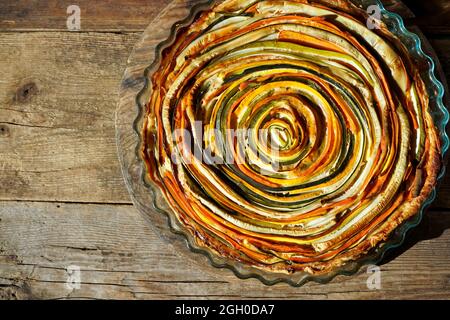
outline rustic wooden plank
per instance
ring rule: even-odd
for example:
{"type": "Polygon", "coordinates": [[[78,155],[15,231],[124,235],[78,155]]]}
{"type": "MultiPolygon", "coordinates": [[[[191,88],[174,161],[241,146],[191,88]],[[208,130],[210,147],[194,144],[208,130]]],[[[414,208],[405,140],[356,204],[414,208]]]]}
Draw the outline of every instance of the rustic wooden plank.
{"type": "MultiPolygon", "coordinates": [[[[122,0],[118,1],[108,0],[91,1],[87,0],[79,0],[75,2],[81,9],[81,31],[113,31],[118,32],[143,31],[150,21],[168,4],[171,0],[122,0]]],[[[73,1],[62,0],[42,1],[17,0],[19,1],[0,1],[0,31],[67,31],[66,22],[68,17],[67,8],[73,1]]],[[[435,0],[423,2],[412,0],[401,1],[397,0],[382,0],[387,9],[398,13],[408,20],[408,23],[419,25],[427,34],[450,34],[450,7],[446,0],[435,0]]]]}
{"type": "Polygon", "coordinates": [[[96,0],[97,1],[85,0],[69,1],[63,0],[35,1],[23,0],[15,1],[0,1],[0,31],[27,31],[46,30],[67,31],[66,22],[69,16],[66,9],[71,5],[75,4],[79,6],[81,15],[81,31],[114,31],[118,32],[131,31],[142,31],[148,24],[170,1],[170,0],[96,0]]]}
{"type": "Polygon", "coordinates": [[[450,78],[450,37],[446,37],[442,38],[433,38],[429,39],[429,41],[439,60],[440,64],[442,68],[443,74],[447,81],[447,83],[450,78]]]}
{"type": "MultiPolygon", "coordinates": [[[[439,39],[431,39],[430,43],[439,59],[442,68],[437,70],[438,73],[441,74],[441,79],[447,79],[448,84],[450,77],[450,38],[441,38],[439,39]]],[[[450,190],[450,163],[448,163],[446,169],[447,172],[440,186],[437,199],[433,204],[435,208],[439,207],[444,208],[450,208],[450,196],[449,198],[450,190]]],[[[447,90],[444,98],[447,108],[450,108],[450,96],[447,86],[447,90]]],[[[450,133],[450,128],[447,126],[447,133],[450,133]]]]}
{"type": "Polygon", "coordinates": [[[450,298],[450,212],[430,212],[418,229],[414,230],[403,249],[390,256],[381,267],[381,290],[369,290],[366,284],[368,276],[364,267],[355,277],[340,276],[325,286],[311,282],[300,288],[293,288],[285,284],[266,286],[254,279],[244,280],[237,279],[229,270],[216,269],[200,262],[204,257],[190,252],[192,259],[185,259],[153,231],[132,205],[99,205],[55,203],[3,202],[0,208],[0,298],[96,298],[100,299],[137,298],[285,298],[293,299],[356,298],[450,298]],[[72,264],[81,268],[81,289],[71,289],[65,286],[68,276],[66,268],[72,264]]]}
{"type": "Polygon", "coordinates": [[[415,17],[415,15],[408,7],[404,2],[397,0],[382,0],[382,2],[385,8],[390,11],[399,14],[402,18],[407,19],[411,19],[415,17]]]}
{"type": "Polygon", "coordinates": [[[427,36],[432,35],[450,35],[450,3],[446,0],[429,0],[425,1],[407,0],[401,0],[408,7],[415,17],[411,20],[409,16],[403,16],[407,18],[407,23],[417,25],[427,36]]]}
{"type": "Polygon", "coordinates": [[[0,199],[19,199],[101,202],[130,202],[125,188],[116,155],[114,124],[114,113],[120,80],[128,55],[139,34],[37,33],[0,33],[0,67],[2,74],[0,81],[0,142],[1,146],[0,161],[0,199]]]}

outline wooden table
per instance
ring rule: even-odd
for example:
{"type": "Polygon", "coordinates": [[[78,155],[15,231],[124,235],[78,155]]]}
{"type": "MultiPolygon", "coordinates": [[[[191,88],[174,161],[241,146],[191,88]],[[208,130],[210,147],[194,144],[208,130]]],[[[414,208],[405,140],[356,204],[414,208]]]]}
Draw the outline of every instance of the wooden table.
{"type": "MultiPolygon", "coordinates": [[[[50,0],[46,1],[4,0],[0,4],[0,185],[0,298],[9,299],[87,298],[91,299],[144,298],[274,298],[315,299],[334,298],[450,298],[450,177],[446,178],[440,190],[438,199],[427,213],[421,225],[412,231],[404,245],[390,254],[381,265],[381,289],[370,290],[366,284],[368,276],[365,267],[353,277],[339,276],[327,285],[311,283],[296,289],[284,284],[267,287],[255,279],[239,280],[229,271],[212,268],[206,273],[197,269],[195,262],[185,260],[155,233],[132,205],[123,181],[116,154],[114,120],[118,89],[130,52],[146,26],[170,0],[98,0],[50,0]],[[75,2],[81,9],[81,32],[69,32],[66,27],[67,7],[75,2]],[[81,282],[79,288],[66,284],[69,277],[67,268],[74,265],[80,268],[81,282]]],[[[423,30],[440,59],[446,78],[450,77],[450,4],[445,0],[428,1],[419,5],[412,1],[405,1],[416,15],[390,0],[386,4],[423,30]]]]}

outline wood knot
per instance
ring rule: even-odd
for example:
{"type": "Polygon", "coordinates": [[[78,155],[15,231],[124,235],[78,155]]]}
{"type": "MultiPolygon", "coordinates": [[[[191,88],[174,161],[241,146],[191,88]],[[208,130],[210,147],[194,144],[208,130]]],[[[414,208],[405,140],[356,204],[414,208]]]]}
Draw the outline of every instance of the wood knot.
{"type": "Polygon", "coordinates": [[[28,101],[32,96],[38,92],[38,90],[37,85],[33,82],[29,82],[18,89],[16,93],[16,99],[17,101],[22,103],[28,101]]]}
{"type": "Polygon", "coordinates": [[[5,124],[0,124],[0,136],[10,137],[8,136],[10,136],[10,132],[8,126],[4,125],[5,124]]]}

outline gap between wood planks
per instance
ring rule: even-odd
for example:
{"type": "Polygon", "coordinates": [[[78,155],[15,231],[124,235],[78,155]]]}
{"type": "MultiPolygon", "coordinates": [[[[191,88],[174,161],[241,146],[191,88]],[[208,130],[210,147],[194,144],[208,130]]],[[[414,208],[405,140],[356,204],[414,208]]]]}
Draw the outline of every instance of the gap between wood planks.
{"type": "MultiPolygon", "coordinates": [[[[142,32],[151,21],[167,7],[171,0],[122,0],[122,6],[118,6],[111,0],[103,0],[93,3],[86,0],[78,0],[76,4],[80,10],[81,30],[75,32],[117,33],[122,34],[133,32],[142,32]],[[126,6],[127,10],[121,8],[126,6]]],[[[18,33],[29,32],[74,32],[67,29],[67,22],[71,15],[68,11],[68,3],[62,0],[57,0],[51,5],[45,2],[31,4],[27,1],[19,0],[13,3],[0,3],[0,32],[14,32],[18,33]]],[[[385,8],[402,16],[407,24],[416,24],[423,28],[428,35],[437,34],[435,35],[450,34],[450,28],[447,17],[450,9],[446,5],[446,0],[431,0],[425,4],[418,4],[414,1],[404,0],[383,0],[385,8]]]]}
{"type": "MultiPolygon", "coordinates": [[[[3,200],[3,198],[0,202],[1,203],[10,203],[14,202],[27,203],[43,203],[64,204],[71,204],[92,205],[117,206],[134,206],[134,205],[131,201],[129,202],[109,202],[81,201],[74,201],[66,200],[62,201],[56,200],[37,200],[17,199],[19,200],[13,199],[7,199],[3,200]]],[[[450,208],[448,209],[439,209],[435,211],[444,211],[448,210],[450,213],[450,208]]]]}
{"type": "MultiPolygon", "coordinates": [[[[84,201],[70,201],[66,200],[62,201],[54,200],[35,200],[17,199],[19,200],[11,199],[7,199],[5,200],[0,200],[0,203],[11,203],[15,202],[24,203],[39,203],[62,204],[70,204],[91,205],[114,206],[134,206],[133,202],[106,202],[84,201]]],[[[450,213],[450,208],[442,207],[430,207],[425,209],[425,215],[427,211],[428,212],[446,212],[450,213]]]]}
{"type": "Polygon", "coordinates": [[[32,29],[10,30],[0,30],[0,34],[4,34],[31,33],[75,33],[73,34],[80,33],[89,33],[93,34],[94,33],[103,34],[107,33],[108,34],[124,35],[133,34],[138,34],[142,33],[145,29],[135,29],[123,30],[107,29],[103,30],[95,29],[85,29],[78,31],[71,31],[63,29],[55,29],[36,28],[32,29]]]}

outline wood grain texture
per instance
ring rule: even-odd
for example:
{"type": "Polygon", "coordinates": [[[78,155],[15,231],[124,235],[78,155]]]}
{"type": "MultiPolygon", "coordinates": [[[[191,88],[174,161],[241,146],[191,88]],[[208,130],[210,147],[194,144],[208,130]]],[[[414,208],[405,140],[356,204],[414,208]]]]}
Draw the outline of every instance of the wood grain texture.
{"type": "MultiPolygon", "coordinates": [[[[0,298],[94,298],[98,299],[119,298],[279,298],[297,299],[392,298],[450,298],[450,255],[450,214],[442,212],[433,212],[427,215],[420,227],[411,233],[405,248],[395,254],[395,260],[390,256],[381,267],[381,290],[369,290],[366,283],[368,276],[364,267],[357,275],[351,277],[339,276],[327,285],[309,283],[299,289],[283,284],[267,287],[255,279],[243,280],[237,279],[230,271],[212,268],[198,269],[198,263],[184,259],[151,230],[132,205],[102,205],[10,202],[0,207],[0,298]],[[65,286],[68,276],[66,267],[77,264],[81,270],[81,288],[73,290],[65,286]]],[[[199,254],[195,259],[204,259],[199,254]]]]}
{"type": "MultiPolygon", "coordinates": [[[[95,0],[95,6],[91,0],[80,0],[76,1],[62,0],[34,1],[26,0],[18,0],[14,1],[0,1],[0,31],[14,31],[18,32],[35,31],[67,31],[66,23],[68,15],[67,7],[72,4],[77,4],[81,10],[81,31],[128,32],[143,31],[151,20],[168,4],[171,0],[120,0],[120,2],[113,0],[95,0]]],[[[427,35],[435,35],[450,34],[450,4],[444,0],[430,0],[426,1],[408,0],[401,2],[397,0],[382,0],[386,8],[399,13],[410,23],[416,24],[424,30],[427,35]],[[415,15],[416,19],[412,20],[415,15]]]]}
{"type": "Polygon", "coordinates": [[[82,31],[130,32],[137,31],[143,31],[148,24],[171,0],[94,0],[79,0],[75,1],[69,0],[56,0],[38,1],[22,0],[6,1],[0,1],[0,31],[68,31],[66,24],[68,18],[67,9],[70,5],[75,4],[80,7],[81,27],[82,31]]]}
{"type": "MultiPolygon", "coordinates": [[[[442,68],[438,68],[436,72],[440,75],[441,81],[446,80],[447,84],[446,92],[444,98],[447,108],[449,108],[450,104],[450,96],[448,88],[448,85],[450,77],[450,38],[442,38],[440,39],[431,39],[430,43],[433,49],[436,53],[437,57],[439,57],[439,61],[442,68]]],[[[447,162],[446,171],[447,173],[441,183],[436,201],[431,205],[435,208],[450,208],[450,163],[447,158],[447,162]]],[[[447,134],[449,134],[450,130],[449,126],[447,126],[447,134]]]]}
{"type": "MultiPolygon", "coordinates": [[[[403,16],[406,20],[407,24],[413,24],[419,27],[427,36],[436,35],[450,35],[450,2],[446,0],[429,0],[425,1],[409,0],[402,0],[405,6],[410,9],[415,17],[412,20],[410,16],[403,16]]],[[[399,2],[396,0],[387,0],[392,2],[399,2]]]]}
{"type": "Polygon", "coordinates": [[[0,68],[2,72],[0,83],[0,141],[1,145],[0,162],[0,200],[34,200],[129,203],[129,198],[124,186],[116,154],[114,126],[114,112],[120,79],[130,51],[140,34],[36,33],[0,33],[0,68]]]}

